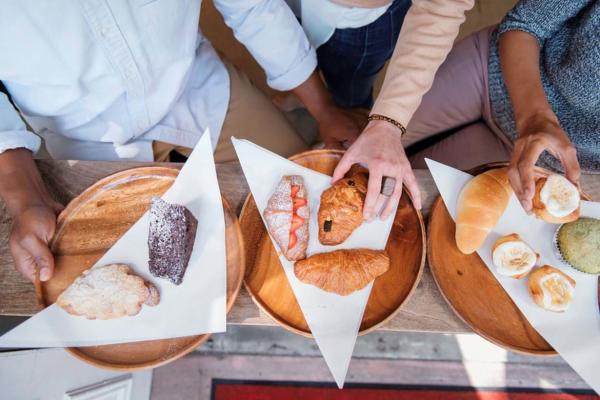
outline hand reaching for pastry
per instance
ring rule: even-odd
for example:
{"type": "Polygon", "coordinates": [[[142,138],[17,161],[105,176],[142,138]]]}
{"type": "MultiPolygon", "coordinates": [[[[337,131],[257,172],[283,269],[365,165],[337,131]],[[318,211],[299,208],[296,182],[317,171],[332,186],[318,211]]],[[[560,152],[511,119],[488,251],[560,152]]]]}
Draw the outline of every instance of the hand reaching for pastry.
{"type": "Polygon", "coordinates": [[[330,111],[322,114],[323,116],[318,120],[320,136],[326,148],[343,150],[351,145],[360,134],[360,127],[358,121],[350,115],[350,113],[333,106],[330,111]]]}
{"type": "Polygon", "coordinates": [[[580,169],[575,148],[554,115],[534,115],[525,122],[519,132],[519,137],[515,142],[508,172],[509,181],[524,209],[528,213],[532,211],[532,202],[535,192],[535,165],[542,152],[546,150],[560,161],[564,169],[566,177],[577,186],[580,178],[580,169]]]}
{"type": "Polygon", "coordinates": [[[387,218],[395,208],[401,198],[403,182],[405,184],[412,196],[413,202],[416,208],[421,209],[421,200],[419,188],[401,142],[401,134],[396,126],[384,121],[370,121],[366,128],[356,141],[346,152],[335,169],[333,176],[333,182],[342,178],[353,164],[360,163],[366,166],[369,170],[369,180],[363,215],[366,220],[372,221],[385,204],[384,208],[380,215],[382,220],[387,218]],[[395,186],[393,192],[389,198],[381,194],[382,181],[384,177],[395,178],[395,186]]]}
{"type": "Polygon", "coordinates": [[[34,280],[36,267],[40,269],[40,281],[46,281],[52,277],[54,269],[54,259],[49,247],[49,243],[53,236],[55,231],[57,214],[63,208],[57,202],[50,206],[42,205],[35,205],[25,208],[20,212],[13,216],[14,220],[9,242],[11,252],[13,256],[16,268],[23,276],[32,281],[34,280]]]}

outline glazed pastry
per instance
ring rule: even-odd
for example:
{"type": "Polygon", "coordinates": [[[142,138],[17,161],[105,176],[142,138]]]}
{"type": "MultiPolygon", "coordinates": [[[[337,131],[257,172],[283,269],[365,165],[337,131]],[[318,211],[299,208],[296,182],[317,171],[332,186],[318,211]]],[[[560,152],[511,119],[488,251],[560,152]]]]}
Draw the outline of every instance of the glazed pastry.
{"type": "Polygon", "coordinates": [[[474,177],[464,186],[459,195],[457,205],[455,238],[458,249],[465,254],[470,254],[476,251],[484,242],[488,234],[497,223],[507,206],[512,192],[506,173],[507,168],[499,168],[487,171],[474,177]]]}
{"type": "Polygon", "coordinates": [[[319,240],[321,244],[328,245],[336,245],[345,241],[352,233],[357,228],[363,223],[363,210],[367,189],[368,180],[366,175],[362,173],[356,173],[338,181],[321,194],[320,206],[318,212],[319,234],[319,240]]]}
{"type": "Polygon", "coordinates": [[[580,194],[578,188],[566,178],[561,175],[553,174],[547,177],[541,178],[536,181],[535,194],[532,203],[533,211],[538,218],[550,223],[560,224],[574,221],[578,219],[580,210],[580,194]]]}
{"type": "Polygon", "coordinates": [[[535,265],[539,259],[539,255],[534,252],[520,237],[518,234],[513,233],[497,240],[493,246],[492,251],[492,259],[498,273],[504,276],[520,279],[526,276],[535,265]]]}
{"type": "Polygon", "coordinates": [[[299,260],[305,258],[309,235],[309,222],[310,216],[307,195],[302,176],[292,175],[282,177],[282,178],[268,202],[263,214],[266,224],[271,236],[287,259],[291,261],[299,260]]]}
{"type": "Polygon", "coordinates": [[[85,317],[89,319],[95,319],[104,320],[137,315],[141,309],[143,304],[150,306],[156,306],[160,301],[160,296],[157,288],[152,284],[145,281],[134,273],[127,264],[111,264],[86,270],[58,297],[56,304],[70,314],[85,317]]]}
{"type": "Polygon", "coordinates": [[[591,274],[600,274],[600,220],[591,218],[581,218],[573,222],[562,225],[559,229],[556,236],[556,244],[559,252],[563,259],[567,264],[580,271],[591,274]]]}
{"type": "Polygon", "coordinates": [[[197,220],[185,206],[176,204],[171,204],[155,196],[151,203],[148,241],[149,253],[149,269],[152,276],[168,279],[177,286],[182,283],[193,249],[197,228],[197,220]]]}
{"type": "Polygon", "coordinates": [[[533,271],[530,275],[528,283],[529,292],[537,305],[549,311],[560,312],[567,310],[572,301],[576,284],[575,280],[552,266],[546,265],[533,271]]]}
{"type": "Polygon", "coordinates": [[[337,250],[332,252],[316,254],[308,258],[295,263],[294,272],[297,278],[302,282],[316,286],[325,291],[345,296],[363,288],[376,278],[384,273],[389,269],[390,261],[386,252],[366,249],[351,249],[349,250],[337,250]]]}

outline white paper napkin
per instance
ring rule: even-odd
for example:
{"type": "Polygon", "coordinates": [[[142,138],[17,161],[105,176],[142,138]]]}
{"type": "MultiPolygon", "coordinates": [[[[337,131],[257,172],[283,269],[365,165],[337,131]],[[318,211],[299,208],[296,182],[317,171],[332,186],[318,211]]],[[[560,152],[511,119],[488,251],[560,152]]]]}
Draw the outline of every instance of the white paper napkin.
{"type": "MultiPolygon", "coordinates": [[[[550,343],[571,366],[596,392],[600,393],[600,314],[598,308],[598,277],[580,272],[570,267],[557,258],[553,249],[553,237],[558,227],[526,214],[513,193],[507,208],[497,224],[487,238],[484,244],[477,252],[487,266],[534,328],[550,343]],[[534,303],[527,289],[526,279],[518,280],[496,274],[491,257],[491,250],[494,242],[500,237],[511,233],[517,233],[537,252],[541,255],[540,265],[548,264],[558,268],[576,280],[576,287],[573,302],[565,313],[557,313],[544,310],[534,303]]],[[[473,176],[437,162],[427,159],[426,161],[441,195],[451,216],[455,217],[458,196],[462,188],[473,176]]],[[[581,216],[600,218],[600,203],[582,201],[581,216]]]]}
{"type": "Polygon", "coordinates": [[[151,276],[148,267],[148,249],[147,242],[149,223],[148,213],[144,214],[106,253],[94,266],[99,266],[117,262],[129,264],[135,272],[154,283],[158,287],[161,297],[160,305],[153,307],[144,306],[136,316],[103,321],[72,316],[53,304],[1,337],[0,347],[64,347],[109,344],[177,337],[224,331],[226,327],[226,267],[224,219],[222,204],[211,147],[210,136],[206,130],[173,185],[163,197],[166,201],[185,205],[199,221],[193,250],[183,282],[178,287],[167,280],[151,276]]]}
{"type": "MultiPolygon", "coordinates": [[[[310,236],[307,255],[339,249],[359,248],[384,249],[386,244],[393,221],[392,216],[385,221],[377,220],[371,223],[365,223],[360,227],[341,245],[333,246],[324,246],[319,243],[317,216],[322,191],[331,186],[331,177],[303,167],[245,140],[240,140],[232,139],[238,157],[261,216],[271,195],[283,175],[299,175],[303,177],[308,196],[311,215],[309,228],[310,236]]],[[[279,259],[317,344],[339,388],[343,385],[366,304],[372,287],[372,283],[361,290],[347,296],[342,296],[324,291],[314,286],[300,282],[293,273],[293,262],[288,261],[278,250],[279,259]]]]}

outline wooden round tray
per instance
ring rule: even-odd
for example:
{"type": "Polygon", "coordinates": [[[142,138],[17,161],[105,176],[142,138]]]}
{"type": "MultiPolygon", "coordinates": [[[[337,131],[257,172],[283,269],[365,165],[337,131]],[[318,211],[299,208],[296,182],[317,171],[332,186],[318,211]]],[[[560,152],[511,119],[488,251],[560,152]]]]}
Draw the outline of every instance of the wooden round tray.
{"type": "MultiPolygon", "coordinates": [[[[439,195],[433,205],[429,215],[427,250],[428,261],[433,277],[443,296],[455,313],[479,335],[500,346],[519,353],[545,356],[558,354],[530,324],[488,268],[476,253],[465,255],[458,250],[455,241],[455,225],[442,199],[439,195]]],[[[480,166],[468,172],[475,176],[489,169],[506,166],[506,163],[494,163],[480,166]]],[[[539,175],[548,175],[548,171],[538,168],[535,172],[539,175]]],[[[588,198],[583,192],[581,197],[588,198]]]]}
{"type": "MultiPolygon", "coordinates": [[[[173,184],[179,172],[177,169],[158,167],[142,167],[119,172],[97,182],[71,201],[58,218],[56,232],[51,248],[55,256],[55,274],[50,281],[43,283],[43,295],[45,306],[54,303],[58,297],[82,271],[92,266],[149,208],[151,196],[161,196],[173,184]]],[[[196,336],[108,345],[70,348],[66,349],[76,357],[98,367],[120,370],[135,370],[157,367],[175,360],[192,351],[211,336],[206,334],[196,336]]],[[[227,264],[227,312],[231,309],[241,285],[245,263],[244,258],[243,241],[239,224],[234,212],[223,197],[226,232],[227,264]]]]}
{"type": "MultiPolygon", "coordinates": [[[[359,333],[361,335],[374,330],[392,318],[417,286],[424,266],[425,256],[425,229],[421,213],[414,208],[406,190],[402,196],[386,248],[391,260],[390,270],[375,280],[364,314],[359,333]]],[[[267,314],[286,329],[303,336],[311,337],[310,330],[305,320],[256,206],[253,197],[249,194],[240,213],[240,222],[245,243],[246,257],[246,269],[244,284],[256,304],[267,314]]],[[[344,152],[333,150],[313,150],[290,157],[292,161],[322,173],[331,175],[344,152]]]]}

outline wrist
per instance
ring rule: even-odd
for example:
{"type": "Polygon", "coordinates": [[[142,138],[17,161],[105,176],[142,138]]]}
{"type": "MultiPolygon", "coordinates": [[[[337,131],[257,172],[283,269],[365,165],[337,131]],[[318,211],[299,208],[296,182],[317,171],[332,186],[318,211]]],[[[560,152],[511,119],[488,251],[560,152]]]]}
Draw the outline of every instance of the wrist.
{"type": "Polygon", "coordinates": [[[398,125],[388,120],[380,119],[372,119],[370,116],[365,131],[367,129],[379,132],[383,132],[399,136],[400,138],[404,134],[405,130],[403,125],[401,129],[398,125]]]}
{"type": "Polygon", "coordinates": [[[43,181],[38,171],[30,151],[25,149],[15,149],[0,154],[0,197],[5,201],[7,208],[11,215],[17,215],[29,208],[34,207],[45,207],[52,208],[53,201],[45,186],[43,181]]]}
{"type": "Polygon", "coordinates": [[[515,123],[518,135],[520,136],[527,135],[532,130],[538,130],[540,126],[546,126],[551,125],[557,127],[561,127],[558,119],[552,110],[540,109],[539,110],[530,112],[525,114],[522,114],[515,118],[515,123]]]}

